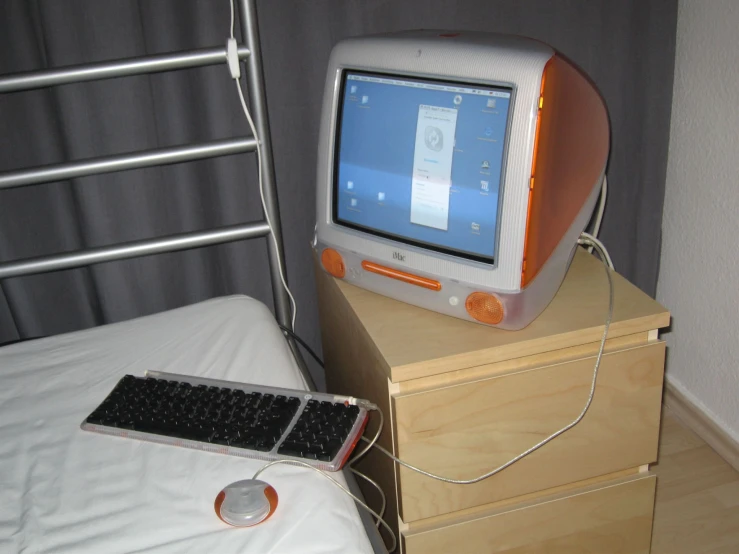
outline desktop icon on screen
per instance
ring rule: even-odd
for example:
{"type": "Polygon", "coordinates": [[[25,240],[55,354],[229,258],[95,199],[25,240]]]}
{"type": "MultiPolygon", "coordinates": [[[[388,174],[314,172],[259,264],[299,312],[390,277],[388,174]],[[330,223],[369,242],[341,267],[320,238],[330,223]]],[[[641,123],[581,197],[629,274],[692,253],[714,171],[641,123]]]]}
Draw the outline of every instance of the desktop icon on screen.
{"type": "Polygon", "coordinates": [[[491,109],[495,109],[496,107],[496,100],[493,98],[487,100],[487,107],[491,109]]]}
{"type": "Polygon", "coordinates": [[[352,198],[350,201],[351,208],[352,207],[356,207],[357,205],[357,200],[356,198],[352,198]]]}
{"type": "Polygon", "coordinates": [[[378,200],[379,202],[383,202],[385,199],[385,193],[383,192],[378,192],[378,200]]]}
{"type": "Polygon", "coordinates": [[[455,105],[459,106],[462,102],[462,96],[460,95],[455,95],[454,99],[453,101],[455,105]]]}
{"type": "Polygon", "coordinates": [[[481,165],[481,169],[484,170],[488,170],[490,169],[490,165],[489,161],[485,160],[484,160],[481,165]]]}
{"type": "Polygon", "coordinates": [[[356,85],[352,85],[350,88],[350,93],[352,94],[356,94],[357,90],[357,86],[356,85]]]}
{"type": "Polygon", "coordinates": [[[369,100],[369,97],[367,95],[363,95],[365,96],[362,96],[361,103],[363,104],[367,104],[369,100]]]}
{"type": "Polygon", "coordinates": [[[348,190],[352,190],[354,189],[354,185],[353,181],[347,181],[347,188],[348,190]]]}
{"type": "Polygon", "coordinates": [[[485,180],[481,180],[481,191],[484,192],[489,192],[489,182],[485,180]]]}
{"type": "Polygon", "coordinates": [[[472,232],[477,233],[481,232],[480,231],[480,224],[475,222],[472,222],[471,224],[471,228],[472,232]]]}

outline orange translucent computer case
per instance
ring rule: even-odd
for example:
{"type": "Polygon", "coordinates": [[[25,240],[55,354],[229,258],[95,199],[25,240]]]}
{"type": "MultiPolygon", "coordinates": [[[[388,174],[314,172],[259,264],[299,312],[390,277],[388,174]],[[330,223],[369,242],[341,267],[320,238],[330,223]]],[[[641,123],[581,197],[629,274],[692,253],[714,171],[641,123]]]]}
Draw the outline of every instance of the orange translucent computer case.
{"type": "Polygon", "coordinates": [[[545,43],[521,37],[472,32],[423,30],[348,39],[337,44],[332,53],[326,78],[318,151],[316,249],[325,271],[353,284],[402,301],[459,318],[508,329],[520,329],[535,319],[553,298],[566,273],[580,235],[592,215],[604,174],[609,150],[609,123],[604,101],[585,73],[545,43]]]}

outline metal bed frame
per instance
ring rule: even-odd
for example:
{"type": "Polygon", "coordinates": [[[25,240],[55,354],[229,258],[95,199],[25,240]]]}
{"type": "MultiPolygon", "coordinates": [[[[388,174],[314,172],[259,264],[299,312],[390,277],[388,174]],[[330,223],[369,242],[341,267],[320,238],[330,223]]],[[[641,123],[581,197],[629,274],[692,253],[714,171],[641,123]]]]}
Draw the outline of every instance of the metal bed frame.
{"type": "MultiPolygon", "coordinates": [[[[184,233],[8,262],[0,263],[0,280],[92,265],[105,262],[177,251],[272,235],[276,241],[267,240],[270,273],[276,318],[279,324],[292,329],[290,300],[281,283],[280,264],[284,267],[283,245],[266,100],[255,0],[237,0],[237,6],[244,44],[238,46],[238,57],[246,67],[246,82],[256,129],[260,138],[264,199],[272,229],[268,226],[267,219],[203,231],[184,233]]],[[[80,177],[183,162],[256,151],[257,141],[255,137],[241,137],[105,156],[0,173],[0,189],[28,186],[80,177]]],[[[20,92],[59,85],[154,73],[226,63],[226,46],[177,52],[162,55],[137,57],[0,76],[0,93],[20,92]]],[[[316,386],[294,341],[289,338],[289,343],[308,386],[315,391],[316,386]]]]}
{"type": "MultiPolygon", "coordinates": [[[[237,0],[236,5],[244,44],[238,46],[238,57],[246,67],[246,81],[255,127],[261,140],[262,174],[266,210],[272,225],[271,230],[266,219],[214,229],[172,235],[38,257],[0,263],[0,280],[88,266],[106,262],[184,250],[273,235],[275,240],[267,240],[270,272],[276,319],[280,325],[292,329],[290,300],[281,283],[280,262],[284,268],[283,245],[266,100],[257,17],[256,0],[237,0]]],[[[256,151],[256,137],[241,137],[105,156],[0,173],[0,190],[40,184],[81,177],[155,166],[159,166],[256,151]]],[[[66,84],[140,75],[227,63],[225,46],[85,64],[0,76],[0,94],[26,91],[66,84]]],[[[364,510],[358,510],[375,553],[388,553],[373,521],[364,510]]],[[[306,383],[311,390],[318,390],[294,339],[286,337],[306,383]]],[[[343,473],[351,491],[357,496],[363,496],[352,474],[345,469],[343,473]]]]}

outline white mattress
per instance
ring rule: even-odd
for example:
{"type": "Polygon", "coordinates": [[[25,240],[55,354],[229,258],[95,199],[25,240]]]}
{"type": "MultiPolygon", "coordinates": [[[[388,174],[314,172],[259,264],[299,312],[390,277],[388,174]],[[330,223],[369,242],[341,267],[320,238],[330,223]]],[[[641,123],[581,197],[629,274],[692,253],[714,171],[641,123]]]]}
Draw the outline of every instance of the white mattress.
{"type": "MultiPolygon", "coordinates": [[[[268,309],[256,300],[241,296],[217,299],[148,317],[84,331],[0,348],[0,552],[109,553],[121,552],[274,553],[372,553],[354,502],[325,478],[308,469],[278,465],[259,476],[274,486],[280,499],[277,510],[269,520],[253,528],[232,528],[217,519],[212,505],[218,492],[232,482],[250,477],[264,462],[90,433],[79,429],[81,421],[103,400],[123,374],[143,375],[146,369],[295,388],[305,388],[292,356],[268,309]]],[[[344,482],[340,472],[331,475],[344,482]]]]}

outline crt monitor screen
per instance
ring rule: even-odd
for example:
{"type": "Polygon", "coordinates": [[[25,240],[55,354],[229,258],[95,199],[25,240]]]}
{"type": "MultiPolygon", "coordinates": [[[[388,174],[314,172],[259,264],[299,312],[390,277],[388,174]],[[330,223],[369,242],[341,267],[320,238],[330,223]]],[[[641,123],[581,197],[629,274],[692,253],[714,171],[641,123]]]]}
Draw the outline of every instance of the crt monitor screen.
{"type": "Polygon", "coordinates": [[[511,88],[377,74],[345,70],[339,101],[333,191],[333,219],[335,223],[404,242],[488,263],[495,263],[499,208],[511,95],[511,88]]]}

